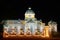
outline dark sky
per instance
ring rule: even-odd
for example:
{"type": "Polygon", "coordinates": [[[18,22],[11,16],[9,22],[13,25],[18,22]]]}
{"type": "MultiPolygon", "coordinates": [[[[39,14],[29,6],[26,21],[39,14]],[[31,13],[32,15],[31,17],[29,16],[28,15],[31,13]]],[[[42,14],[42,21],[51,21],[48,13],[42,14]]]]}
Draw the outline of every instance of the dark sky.
{"type": "MultiPolygon", "coordinates": [[[[31,1],[27,0],[22,0],[24,1],[18,0],[5,0],[3,1],[4,0],[0,1],[1,6],[0,4],[1,7],[0,8],[1,8],[0,19],[0,20],[9,19],[20,19],[18,18],[23,19],[24,19],[24,17],[25,11],[29,8],[27,7],[31,7],[34,12],[35,12],[37,20],[38,19],[42,19],[44,23],[45,21],[46,23],[50,20],[56,21],[59,25],[60,23],[59,19],[60,21],[59,11],[59,1],[58,4],[56,0],[54,1],[48,1],[44,0],[40,1],[36,0],[29,0],[31,1]]],[[[58,24],[58,29],[60,29],[60,28],[58,24]]]]}

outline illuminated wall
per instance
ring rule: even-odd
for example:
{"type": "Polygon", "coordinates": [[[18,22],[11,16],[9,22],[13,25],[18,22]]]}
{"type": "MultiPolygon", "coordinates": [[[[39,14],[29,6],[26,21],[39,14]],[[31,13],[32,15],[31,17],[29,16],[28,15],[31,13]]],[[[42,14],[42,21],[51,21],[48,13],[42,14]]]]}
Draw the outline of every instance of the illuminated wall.
{"type": "Polygon", "coordinates": [[[46,28],[45,23],[42,22],[42,20],[38,20],[35,18],[35,14],[31,9],[30,7],[25,13],[25,20],[7,20],[5,21],[3,27],[4,25],[4,30],[3,28],[4,32],[2,33],[6,33],[5,32],[9,34],[10,35],[12,31],[13,34],[13,32],[17,34],[17,35],[21,35],[21,33],[25,33],[23,34],[25,35],[30,32],[30,34],[36,35],[35,34],[36,30],[38,32],[39,30],[39,36],[42,32],[44,35],[48,35],[46,34],[50,35],[47,33],[49,31],[50,34],[52,31],[57,32],[57,23],[55,22],[50,21],[48,22],[48,26],[46,28]]]}

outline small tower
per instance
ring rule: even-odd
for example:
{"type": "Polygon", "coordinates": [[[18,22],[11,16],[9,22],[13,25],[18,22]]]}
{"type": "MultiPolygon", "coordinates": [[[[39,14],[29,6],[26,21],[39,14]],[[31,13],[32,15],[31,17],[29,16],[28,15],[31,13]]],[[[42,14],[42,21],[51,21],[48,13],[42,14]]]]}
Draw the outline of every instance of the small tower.
{"type": "Polygon", "coordinates": [[[57,23],[55,22],[52,23],[53,31],[56,32],[57,32],[57,23]]]}

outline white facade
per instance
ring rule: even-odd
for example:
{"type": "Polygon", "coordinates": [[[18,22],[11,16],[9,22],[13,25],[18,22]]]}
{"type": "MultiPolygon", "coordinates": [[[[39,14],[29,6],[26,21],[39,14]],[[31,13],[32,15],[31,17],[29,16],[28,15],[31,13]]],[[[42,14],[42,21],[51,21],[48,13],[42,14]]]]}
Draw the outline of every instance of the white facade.
{"type": "MultiPolygon", "coordinates": [[[[16,34],[20,34],[21,32],[22,30],[24,34],[28,34],[26,33],[29,32],[33,35],[35,34],[36,30],[42,33],[43,32],[45,27],[45,23],[41,22],[43,21],[38,21],[35,17],[35,13],[30,9],[26,11],[25,16],[25,20],[6,20],[4,26],[4,31],[8,31],[6,32],[11,33],[13,29],[15,30],[16,34]],[[5,30],[6,29],[8,30],[5,30]]],[[[57,25],[58,24],[49,22],[48,25],[50,26],[47,26],[51,29],[49,29],[51,33],[52,30],[53,28],[56,33],[57,31],[57,25]]]]}

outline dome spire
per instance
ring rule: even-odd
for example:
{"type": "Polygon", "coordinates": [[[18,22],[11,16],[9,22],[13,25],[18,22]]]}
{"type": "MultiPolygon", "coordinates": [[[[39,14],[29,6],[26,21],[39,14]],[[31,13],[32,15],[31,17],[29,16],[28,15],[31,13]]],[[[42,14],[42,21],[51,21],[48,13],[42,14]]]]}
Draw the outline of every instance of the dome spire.
{"type": "Polygon", "coordinates": [[[27,14],[35,14],[33,10],[31,10],[31,7],[28,7],[28,10],[24,13],[27,14]]]}

